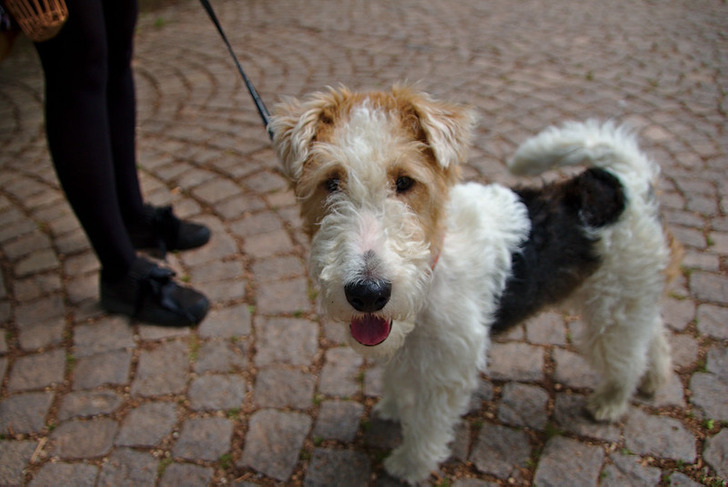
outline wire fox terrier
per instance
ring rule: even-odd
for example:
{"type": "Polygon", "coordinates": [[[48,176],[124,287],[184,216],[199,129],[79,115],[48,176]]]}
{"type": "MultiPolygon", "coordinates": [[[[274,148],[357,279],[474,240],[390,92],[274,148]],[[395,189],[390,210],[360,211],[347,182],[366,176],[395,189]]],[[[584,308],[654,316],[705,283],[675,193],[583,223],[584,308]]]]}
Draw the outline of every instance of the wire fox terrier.
{"type": "Polygon", "coordinates": [[[355,93],[342,88],[315,93],[302,100],[288,99],[278,106],[271,123],[276,151],[301,203],[304,227],[311,239],[310,274],[320,289],[320,300],[327,317],[346,326],[352,347],[364,356],[386,361],[382,398],[374,410],[383,418],[401,421],[404,442],[384,461],[387,472],[412,484],[422,481],[449,456],[449,442],[485,367],[490,333],[518,323],[548,305],[569,299],[587,323],[582,352],[600,374],[602,381],[588,400],[588,409],[596,420],[615,421],[624,413],[635,389],[650,395],[669,377],[671,365],[660,312],[661,295],[678,253],[660,224],[654,187],[659,170],[639,149],[633,135],[610,124],[573,123],[549,129],[522,145],[508,165],[516,173],[539,173],[551,168],[586,163],[589,168],[574,178],[535,189],[510,189],[497,184],[458,183],[458,165],[465,160],[475,122],[474,112],[462,106],[441,102],[402,85],[387,92],[355,93]]]}

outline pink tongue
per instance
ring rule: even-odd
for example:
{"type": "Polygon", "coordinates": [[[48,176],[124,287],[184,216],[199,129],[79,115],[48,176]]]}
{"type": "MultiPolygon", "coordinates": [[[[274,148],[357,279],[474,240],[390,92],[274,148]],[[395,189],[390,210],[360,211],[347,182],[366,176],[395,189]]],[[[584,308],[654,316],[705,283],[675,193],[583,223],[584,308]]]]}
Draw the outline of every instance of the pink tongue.
{"type": "Polygon", "coordinates": [[[389,336],[391,325],[390,321],[383,318],[372,315],[358,316],[353,318],[350,327],[351,335],[355,340],[363,345],[370,346],[376,345],[384,341],[389,336]]]}

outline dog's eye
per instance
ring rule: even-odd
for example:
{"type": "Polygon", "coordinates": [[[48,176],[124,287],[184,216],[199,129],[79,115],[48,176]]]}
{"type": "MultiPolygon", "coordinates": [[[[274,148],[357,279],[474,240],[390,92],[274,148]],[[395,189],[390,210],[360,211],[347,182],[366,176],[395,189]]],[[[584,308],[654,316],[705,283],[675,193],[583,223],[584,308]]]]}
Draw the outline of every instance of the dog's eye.
{"type": "Polygon", "coordinates": [[[324,182],[324,186],[327,192],[332,193],[337,192],[339,189],[340,181],[338,177],[333,177],[328,179],[324,182]]]}
{"type": "Polygon", "coordinates": [[[405,193],[411,189],[416,182],[411,178],[406,176],[399,176],[396,181],[396,191],[401,194],[405,193]]]}

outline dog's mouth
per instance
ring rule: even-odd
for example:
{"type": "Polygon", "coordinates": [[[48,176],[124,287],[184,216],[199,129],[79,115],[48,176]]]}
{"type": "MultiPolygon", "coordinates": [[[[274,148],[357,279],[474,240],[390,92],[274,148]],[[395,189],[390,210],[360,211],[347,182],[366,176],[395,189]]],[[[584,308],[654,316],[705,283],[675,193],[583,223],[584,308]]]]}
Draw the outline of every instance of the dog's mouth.
{"type": "Polygon", "coordinates": [[[392,321],[382,317],[370,314],[355,316],[350,323],[350,331],[353,338],[359,343],[366,346],[374,346],[379,344],[386,340],[390,333],[391,329],[392,321]]]}

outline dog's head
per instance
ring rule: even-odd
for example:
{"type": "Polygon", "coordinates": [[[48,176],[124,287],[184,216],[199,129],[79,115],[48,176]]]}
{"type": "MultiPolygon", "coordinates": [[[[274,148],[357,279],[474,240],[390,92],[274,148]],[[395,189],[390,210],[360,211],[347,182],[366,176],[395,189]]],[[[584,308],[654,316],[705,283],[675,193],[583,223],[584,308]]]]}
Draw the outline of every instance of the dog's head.
{"type": "Polygon", "coordinates": [[[466,108],[434,100],[429,96],[406,87],[396,86],[389,92],[354,93],[342,88],[311,94],[303,100],[290,99],[276,107],[271,123],[276,151],[302,205],[301,212],[306,231],[312,239],[310,271],[321,292],[321,302],[328,317],[348,325],[354,348],[365,354],[387,355],[400,346],[414,325],[414,317],[423,304],[432,274],[431,268],[439,253],[444,233],[443,213],[448,197],[448,190],[458,179],[458,165],[465,159],[475,121],[474,114],[466,108]]]}

